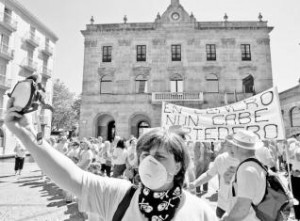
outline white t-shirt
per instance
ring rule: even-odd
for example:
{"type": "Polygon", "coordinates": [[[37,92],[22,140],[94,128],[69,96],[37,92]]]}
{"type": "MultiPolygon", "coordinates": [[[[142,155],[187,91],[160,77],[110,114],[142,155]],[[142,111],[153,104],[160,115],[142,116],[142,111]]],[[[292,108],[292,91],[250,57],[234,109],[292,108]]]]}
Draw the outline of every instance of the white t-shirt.
{"type": "Polygon", "coordinates": [[[207,172],[210,176],[220,175],[220,187],[218,193],[218,206],[227,212],[229,212],[229,206],[228,201],[230,198],[232,189],[231,186],[231,182],[234,176],[235,170],[239,163],[239,161],[228,154],[228,152],[225,152],[217,156],[212,166],[207,172]]]}
{"type": "Polygon", "coordinates": [[[121,165],[126,163],[127,154],[127,150],[125,149],[119,148],[115,148],[113,154],[113,164],[116,165],[121,165]]]}
{"type": "MultiPolygon", "coordinates": [[[[241,165],[237,172],[237,181],[235,187],[236,193],[236,197],[251,199],[254,204],[256,205],[261,202],[262,199],[264,195],[266,186],[266,175],[264,170],[257,163],[253,162],[246,162],[241,165]]],[[[248,216],[247,216],[242,220],[240,221],[260,221],[256,216],[254,209],[253,209],[251,205],[249,212],[248,216]]],[[[231,202],[231,208],[232,208],[235,202],[236,198],[233,198],[231,202]]]]}
{"type": "MultiPolygon", "coordinates": [[[[80,202],[80,210],[82,211],[94,213],[98,214],[104,220],[111,221],[114,214],[118,206],[125,194],[132,184],[126,180],[104,177],[100,177],[90,173],[85,172],[83,176],[81,197],[80,202]]],[[[177,211],[173,220],[176,221],[217,221],[215,214],[207,203],[186,191],[183,191],[183,196],[182,202],[177,211]]],[[[134,194],[130,204],[126,211],[122,220],[125,221],[148,221],[140,211],[138,205],[138,200],[140,189],[138,189],[134,194]]]]}

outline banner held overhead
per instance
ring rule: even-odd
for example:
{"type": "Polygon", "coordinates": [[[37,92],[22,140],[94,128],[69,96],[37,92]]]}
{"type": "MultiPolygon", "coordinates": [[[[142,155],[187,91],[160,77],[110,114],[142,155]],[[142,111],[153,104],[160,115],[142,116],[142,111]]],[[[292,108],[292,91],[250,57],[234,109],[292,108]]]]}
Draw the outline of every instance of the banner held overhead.
{"type": "Polygon", "coordinates": [[[187,133],[188,139],[195,141],[210,141],[208,142],[223,140],[228,134],[235,133],[239,130],[243,129],[250,130],[257,134],[261,140],[274,139],[278,140],[285,139],[285,134],[277,88],[274,87],[247,99],[225,106],[215,108],[203,109],[193,109],[169,103],[162,102],[162,113],[161,126],[168,128],[174,125],[180,125],[187,133]]]}

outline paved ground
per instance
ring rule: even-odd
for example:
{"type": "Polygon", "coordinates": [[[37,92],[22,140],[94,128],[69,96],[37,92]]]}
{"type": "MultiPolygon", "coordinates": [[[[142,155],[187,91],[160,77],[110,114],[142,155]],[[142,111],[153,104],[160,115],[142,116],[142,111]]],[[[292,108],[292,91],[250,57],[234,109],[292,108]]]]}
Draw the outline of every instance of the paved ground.
{"type": "MultiPolygon", "coordinates": [[[[66,204],[64,199],[62,190],[52,183],[45,181],[38,166],[33,162],[29,162],[29,158],[27,158],[24,166],[24,170],[21,175],[14,176],[14,160],[0,160],[0,220],[3,221],[82,221],[86,220],[78,210],[77,203],[66,204]]],[[[213,179],[209,184],[209,192],[202,196],[215,210],[217,198],[216,190],[218,186],[217,179],[213,179]]]]}

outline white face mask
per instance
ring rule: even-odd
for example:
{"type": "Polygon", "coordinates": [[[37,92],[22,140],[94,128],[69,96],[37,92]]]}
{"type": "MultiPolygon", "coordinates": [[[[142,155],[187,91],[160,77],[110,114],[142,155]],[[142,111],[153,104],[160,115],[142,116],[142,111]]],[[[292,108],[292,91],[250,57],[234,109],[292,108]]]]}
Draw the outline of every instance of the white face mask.
{"type": "Polygon", "coordinates": [[[168,181],[168,173],[166,169],[160,162],[156,160],[153,156],[149,155],[143,159],[139,166],[139,173],[142,183],[147,187],[152,190],[155,190],[160,188],[164,186],[168,181]]]}

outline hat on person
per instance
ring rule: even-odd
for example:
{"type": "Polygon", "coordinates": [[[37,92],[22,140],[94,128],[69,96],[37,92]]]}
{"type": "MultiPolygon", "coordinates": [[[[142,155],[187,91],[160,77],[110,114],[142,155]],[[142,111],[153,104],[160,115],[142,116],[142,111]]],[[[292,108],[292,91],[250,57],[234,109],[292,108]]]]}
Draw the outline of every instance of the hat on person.
{"type": "Polygon", "coordinates": [[[263,145],[263,144],[258,138],[258,136],[251,131],[243,130],[241,130],[231,136],[227,136],[225,140],[232,144],[241,148],[249,150],[255,150],[263,145]]]}

